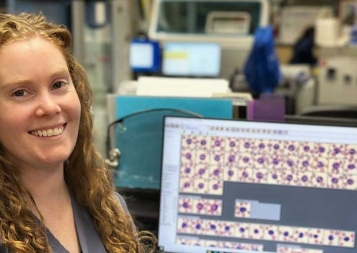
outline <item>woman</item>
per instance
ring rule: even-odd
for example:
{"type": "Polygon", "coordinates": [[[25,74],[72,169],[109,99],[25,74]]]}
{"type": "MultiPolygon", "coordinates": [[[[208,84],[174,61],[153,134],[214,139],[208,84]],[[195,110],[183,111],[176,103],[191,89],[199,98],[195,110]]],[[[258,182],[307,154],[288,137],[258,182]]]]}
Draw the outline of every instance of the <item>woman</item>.
{"type": "Polygon", "coordinates": [[[0,18],[0,196],[0,237],[2,244],[0,252],[32,253],[47,252],[90,252],[96,253],[103,252],[143,252],[139,241],[146,236],[136,235],[132,220],[121,197],[115,191],[110,171],[106,169],[103,161],[95,150],[92,138],[92,119],[90,110],[92,103],[92,95],[84,69],[77,63],[71,52],[71,33],[63,27],[46,22],[44,16],[40,15],[21,14],[17,16],[1,13],[0,18]]]}

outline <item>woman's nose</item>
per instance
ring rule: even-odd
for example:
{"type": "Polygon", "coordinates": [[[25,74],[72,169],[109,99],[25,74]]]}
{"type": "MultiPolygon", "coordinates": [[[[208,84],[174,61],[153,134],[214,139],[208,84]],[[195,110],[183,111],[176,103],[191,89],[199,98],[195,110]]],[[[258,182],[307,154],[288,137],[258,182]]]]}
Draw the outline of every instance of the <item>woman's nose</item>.
{"type": "Polygon", "coordinates": [[[40,117],[47,116],[52,116],[58,114],[60,111],[61,113],[61,108],[59,104],[57,99],[53,95],[49,94],[45,93],[47,94],[42,94],[38,96],[38,104],[36,110],[36,116],[40,117]]]}

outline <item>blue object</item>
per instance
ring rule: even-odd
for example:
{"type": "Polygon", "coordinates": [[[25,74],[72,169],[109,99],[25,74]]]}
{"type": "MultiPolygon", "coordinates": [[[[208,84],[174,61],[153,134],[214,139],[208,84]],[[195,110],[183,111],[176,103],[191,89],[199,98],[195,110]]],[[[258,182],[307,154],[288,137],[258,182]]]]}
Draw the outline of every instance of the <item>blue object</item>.
{"type": "Polygon", "coordinates": [[[159,42],[146,39],[133,39],[130,46],[130,64],[131,68],[134,72],[151,73],[156,73],[160,71],[161,67],[161,58],[160,47],[159,42]]]}
{"type": "Polygon", "coordinates": [[[350,45],[356,46],[357,44],[357,26],[353,26],[351,29],[350,38],[350,45]]]}
{"type": "Polygon", "coordinates": [[[261,27],[256,30],[254,37],[254,44],[247,61],[244,71],[245,76],[251,90],[254,95],[259,95],[263,93],[272,93],[278,84],[281,79],[281,76],[278,58],[275,51],[273,30],[270,25],[266,27],[261,27]]]}
{"type": "Polygon", "coordinates": [[[198,98],[175,98],[153,97],[119,96],[116,99],[116,118],[118,119],[145,110],[151,109],[153,111],[126,118],[122,123],[122,128],[116,126],[116,146],[121,152],[121,156],[119,161],[119,165],[116,169],[115,178],[115,183],[116,187],[124,188],[147,189],[160,189],[163,127],[163,118],[168,115],[189,117],[190,115],[169,110],[174,109],[184,110],[212,118],[228,119],[232,119],[233,111],[232,101],[228,99],[198,98]],[[164,108],[169,109],[166,111],[154,111],[153,109],[159,109],[164,108]]]}

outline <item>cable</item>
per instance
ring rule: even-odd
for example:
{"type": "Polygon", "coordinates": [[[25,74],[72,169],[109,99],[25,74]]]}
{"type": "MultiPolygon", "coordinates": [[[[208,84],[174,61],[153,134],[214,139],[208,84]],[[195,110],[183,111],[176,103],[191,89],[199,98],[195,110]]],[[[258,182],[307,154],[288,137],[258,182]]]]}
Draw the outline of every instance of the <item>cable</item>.
{"type": "Polygon", "coordinates": [[[122,126],[122,122],[126,119],[145,113],[155,112],[160,111],[171,111],[178,112],[190,115],[199,118],[203,118],[203,116],[199,114],[190,111],[178,109],[168,108],[158,108],[154,109],[149,109],[140,111],[127,115],[116,120],[109,124],[107,129],[106,150],[108,157],[108,159],[106,159],[106,163],[110,166],[114,167],[117,166],[117,162],[115,160],[119,158],[121,154],[119,150],[116,150],[111,147],[110,133],[111,127],[115,126],[115,125],[119,124],[121,128],[125,131],[125,127],[122,126]]]}

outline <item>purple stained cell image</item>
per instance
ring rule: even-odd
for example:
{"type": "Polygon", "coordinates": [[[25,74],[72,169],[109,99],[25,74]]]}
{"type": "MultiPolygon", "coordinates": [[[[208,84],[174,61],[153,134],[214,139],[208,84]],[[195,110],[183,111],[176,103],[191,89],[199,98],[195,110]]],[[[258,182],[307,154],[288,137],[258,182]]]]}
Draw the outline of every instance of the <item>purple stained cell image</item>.
{"type": "Polygon", "coordinates": [[[250,148],[250,143],[249,142],[245,142],[244,147],[246,148],[250,148]]]}
{"type": "Polygon", "coordinates": [[[264,149],[265,148],[265,144],[264,143],[260,143],[259,146],[260,149],[264,149]]]}
{"type": "Polygon", "coordinates": [[[210,228],[211,230],[215,230],[216,229],[216,225],[212,224],[211,223],[210,228]]]}
{"type": "Polygon", "coordinates": [[[319,147],[319,149],[318,149],[320,153],[324,153],[325,152],[325,148],[323,147],[319,147]]]}
{"type": "Polygon", "coordinates": [[[334,237],[335,236],[332,235],[328,236],[328,240],[332,241],[333,239],[334,241],[334,237]]]}
{"type": "Polygon", "coordinates": [[[263,174],[260,172],[259,171],[256,175],[258,179],[262,179],[263,178],[263,174]]]}
{"type": "Polygon", "coordinates": [[[248,177],[248,173],[247,172],[243,172],[242,175],[245,179],[246,178],[248,177]]]}
{"type": "Polygon", "coordinates": [[[214,160],[218,162],[219,160],[220,162],[220,156],[219,155],[215,155],[214,160]]]}
{"type": "Polygon", "coordinates": [[[346,242],[350,241],[350,238],[348,237],[344,237],[344,241],[346,242]]]}
{"type": "Polygon", "coordinates": [[[238,210],[241,210],[239,211],[243,213],[247,211],[248,210],[244,207],[242,207],[238,210]]]}
{"type": "Polygon", "coordinates": [[[205,173],[205,169],[201,168],[200,170],[199,168],[199,174],[202,175],[205,173]]]}
{"type": "Polygon", "coordinates": [[[324,163],[319,161],[317,165],[318,168],[323,168],[324,167],[324,163]]]}
{"type": "Polygon", "coordinates": [[[231,169],[230,171],[229,169],[228,174],[230,177],[234,175],[234,173],[231,169]]]}
{"type": "Polygon", "coordinates": [[[240,228],[239,230],[242,234],[243,232],[244,234],[245,230],[244,228],[240,228]]]}
{"type": "Polygon", "coordinates": [[[339,148],[334,148],[333,154],[334,153],[335,154],[339,154],[341,152],[339,148]]]}
{"type": "Polygon", "coordinates": [[[293,145],[289,145],[288,147],[289,151],[295,151],[295,146],[293,145]]]}
{"type": "Polygon", "coordinates": [[[348,185],[353,185],[354,184],[354,180],[352,179],[348,179],[347,182],[348,185]]]}
{"type": "Polygon", "coordinates": [[[199,143],[202,143],[200,144],[204,146],[208,143],[207,142],[206,140],[203,140],[199,143]]]}
{"type": "Polygon", "coordinates": [[[195,228],[197,229],[201,229],[201,224],[196,224],[195,228]]]}
{"type": "Polygon", "coordinates": [[[203,183],[199,183],[198,187],[201,189],[204,188],[204,184],[203,183]]]}
{"type": "Polygon", "coordinates": [[[219,187],[219,185],[215,184],[213,186],[214,191],[215,189],[216,191],[219,187]]]}
{"type": "Polygon", "coordinates": [[[229,226],[225,226],[225,231],[228,231],[226,232],[230,231],[230,227],[229,226]]]}
{"type": "Polygon", "coordinates": [[[340,166],[340,164],[336,162],[334,163],[333,164],[333,168],[334,170],[338,170],[340,166]]]}
{"type": "Polygon", "coordinates": [[[276,144],[272,147],[276,150],[277,150],[281,147],[277,144],[276,144]]]}
{"type": "Polygon", "coordinates": [[[354,164],[349,164],[348,167],[349,170],[354,170],[356,168],[354,164]]]}
{"type": "Polygon", "coordinates": [[[254,229],[254,233],[257,234],[259,233],[259,230],[258,229],[254,229]]]}
{"type": "Polygon", "coordinates": [[[258,161],[258,163],[263,164],[264,163],[264,159],[263,158],[259,158],[258,161]]]}
{"type": "Polygon", "coordinates": [[[192,139],[187,139],[186,142],[187,144],[191,144],[192,143],[192,139]]]}
{"type": "Polygon", "coordinates": [[[277,174],[273,174],[272,177],[273,179],[277,179],[278,178],[277,174]]]}
{"type": "Polygon", "coordinates": [[[236,143],[232,141],[231,141],[229,145],[231,148],[235,147],[236,145],[236,143]]]}
{"type": "Polygon", "coordinates": [[[308,177],[306,176],[304,176],[300,179],[304,182],[307,182],[308,181],[308,177]]]}
{"type": "Polygon", "coordinates": [[[289,231],[288,233],[287,231],[282,234],[285,236],[289,236],[289,231]]]}
{"type": "Polygon", "coordinates": [[[230,155],[228,161],[229,159],[230,164],[231,163],[235,161],[235,156],[234,155],[230,155]]]}
{"type": "Polygon", "coordinates": [[[269,230],[268,233],[270,235],[274,235],[274,231],[273,230],[269,230]]]}
{"type": "Polygon", "coordinates": [[[186,201],[185,203],[184,201],[183,206],[185,209],[189,208],[189,205],[186,201]]]}
{"type": "Polygon", "coordinates": [[[215,146],[217,147],[221,145],[221,142],[217,140],[216,142],[215,140],[215,146]]]}
{"type": "Polygon", "coordinates": [[[323,178],[320,176],[318,176],[316,180],[319,184],[320,183],[323,182],[323,178]]]}
{"type": "Polygon", "coordinates": [[[210,209],[211,209],[212,212],[217,211],[218,207],[218,205],[216,204],[212,204],[210,209]]]}
{"type": "Polygon", "coordinates": [[[184,188],[186,188],[190,187],[190,183],[186,182],[185,184],[184,182],[184,188]]]}
{"type": "Polygon", "coordinates": [[[248,157],[244,157],[243,160],[244,163],[248,163],[249,162],[249,158],[248,157]]]}
{"type": "Polygon", "coordinates": [[[289,181],[292,181],[293,177],[292,175],[289,175],[285,178],[289,181]]]}
{"type": "Polygon", "coordinates": [[[186,228],[187,227],[187,223],[183,222],[181,226],[182,228],[186,228]]]}
{"type": "Polygon", "coordinates": [[[191,153],[188,153],[185,155],[186,159],[191,159],[192,156],[191,153]]]}
{"type": "Polygon", "coordinates": [[[331,182],[334,184],[336,184],[340,181],[336,178],[332,178],[331,182]]]}
{"type": "Polygon", "coordinates": [[[294,163],[294,161],[289,159],[287,162],[288,166],[293,167],[294,163]]]}
{"type": "Polygon", "coordinates": [[[304,166],[302,167],[308,167],[309,166],[309,162],[307,161],[303,161],[302,165],[304,166]]]}
{"type": "Polygon", "coordinates": [[[350,155],[352,155],[356,154],[356,150],[354,149],[350,149],[349,152],[350,155]]]}
{"type": "Polygon", "coordinates": [[[206,159],[206,155],[202,154],[201,153],[200,158],[201,160],[205,160],[206,159]]]}
{"type": "Polygon", "coordinates": [[[218,169],[214,170],[214,173],[212,173],[216,176],[219,176],[220,174],[220,169],[218,169]]]}
{"type": "Polygon", "coordinates": [[[299,236],[297,237],[302,238],[304,237],[304,234],[303,233],[299,233],[299,236]]]}
{"type": "Polygon", "coordinates": [[[310,151],[310,147],[308,146],[304,146],[304,148],[303,148],[305,152],[309,152],[310,151]]]}
{"type": "Polygon", "coordinates": [[[198,203],[196,207],[197,207],[198,210],[202,210],[204,206],[203,205],[202,203],[198,203]]]}
{"type": "Polygon", "coordinates": [[[276,165],[280,164],[279,163],[279,159],[275,158],[273,160],[273,164],[276,165]]]}

